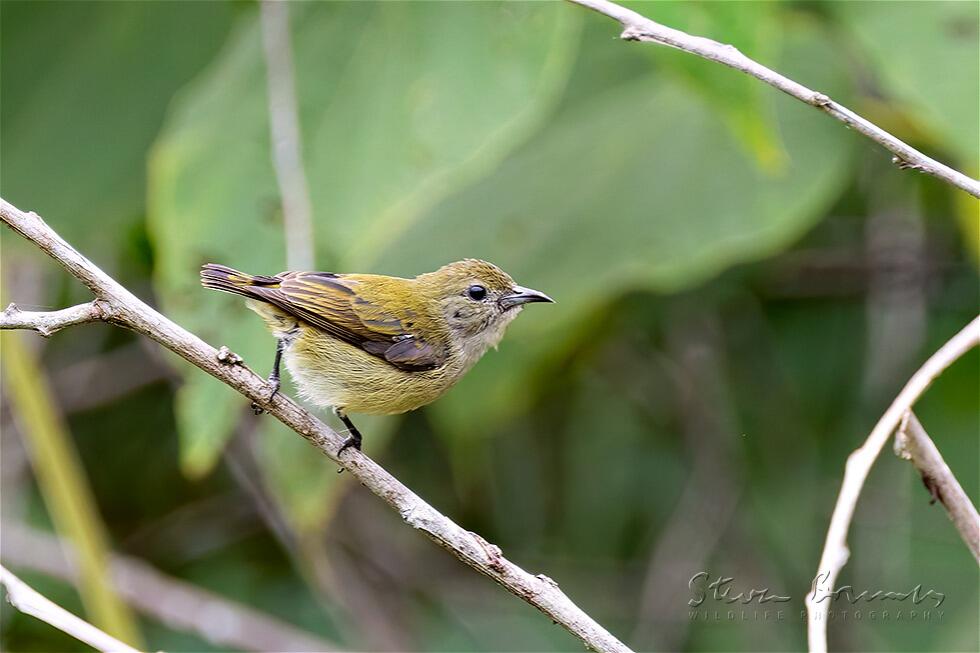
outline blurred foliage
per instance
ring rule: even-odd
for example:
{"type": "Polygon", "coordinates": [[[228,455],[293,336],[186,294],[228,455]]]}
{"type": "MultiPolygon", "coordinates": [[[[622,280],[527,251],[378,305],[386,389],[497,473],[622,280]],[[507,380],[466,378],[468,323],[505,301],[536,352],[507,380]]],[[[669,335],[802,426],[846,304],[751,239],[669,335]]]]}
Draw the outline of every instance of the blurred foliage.
{"type": "Polygon", "coordinates": [[[130,606],[121,600],[108,576],[108,546],[106,533],[89,486],[46,379],[33,353],[24,345],[24,333],[7,331],[0,338],[4,353],[2,370],[9,403],[18,420],[45,504],[59,535],[75,543],[79,573],[79,591],[94,624],[111,635],[135,646],[144,645],[130,606]]]}
{"type": "Polygon", "coordinates": [[[130,222],[142,219],[144,212],[147,150],[156,137],[171,98],[215,55],[227,31],[232,7],[222,3],[107,2],[3,2],[3,49],[7,54],[0,63],[4,94],[0,115],[3,125],[3,183],[7,200],[52,217],[51,222],[65,238],[93,256],[112,257],[118,248],[108,234],[125,230],[130,222]]]}
{"type": "MultiPolygon", "coordinates": [[[[643,52],[653,61],[664,61],[663,73],[676,75],[702,96],[712,110],[727,122],[733,138],[739,141],[761,169],[771,173],[781,172],[787,163],[784,148],[776,124],[770,90],[755,79],[682,52],[663,48],[643,48],[643,52]]],[[[779,25],[785,17],[776,3],[739,1],[706,3],[674,2],[657,2],[655,8],[644,2],[623,3],[640,12],[652,10],[656,20],[676,29],[735,45],[745,55],[759,61],[778,61],[782,41],[779,25]]]]}
{"type": "MultiPolygon", "coordinates": [[[[927,177],[891,167],[888,153],[814,110],[735,71],[665,48],[621,42],[614,22],[577,7],[554,3],[336,3],[290,3],[304,157],[313,197],[319,267],[411,276],[465,256],[485,257],[559,301],[521,316],[501,343],[444,399],[410,416],[358,421],[370,454],[448,515],[500,545],[519,565],[549,574],[592,615],[638,648],[789,650],[804,646],[803,606],[846,459],[918,363],[977,312],[977,202],[927,177]],[[701,569],[794,598],[781,620],[689,620],[687,578],[701,569]],[[674,532],[697,540],[669,562],[684,579],[643,598],[647,566],[674,532]],[[887,384],[878,379],[880,324],[891,317],[900,324],[887,384]]],[[[257,9],[253,3],[4,2],[0,6],[0,125],[3,198],[39,213],[78,248],[210,343],[228,345],[262,374],[272,362],[273,341],[240,301],[200,290],[196,268],[209,260],[260,273],[278,272],[286,261],[278,194],[270,154],[265,76],[257,9]]],[[[107,326],[56,335],[42,352],[115,546],[184,579],[245,602],[352,647],[439,650],[568,650],[577,644],[534,612],[433,548],[275,420],[252,416],[240,396],[198,371],[140,349],[140,365],[118,363],[137,339],[107,326]]],[[[632,3],[633,7],[671,26],[714,38],[860,111],[931,155],[975,173],[978,167],[978,9],[968,2],[632,3]]],[[[977,571],[942,511],[930,506],[913,469],[885,452],[872,475],[851,529],[852,558],[840,582],[902,592],[919,583],[948,594],[944,621],[834,623],[831,646],[867,650],[977,650],[977,571]]],[[[973,499],[978,500],[978,353],[946,373],[921,402],[918,413],[973,499]]],[[[56,307],[85,292],[5,233],[4,270],[13,298],[56,307]]],[[[65,650],[72,644],[3,606],[4,649],[65,650]]],[[[33,486],[5,472],[5,512],[44,528],[51,523],[33,486]]],[[[207,643],[147,620],[140,627],[155,650],[213,650],[207,643]]],[[[36,576],[26,577],[75,610],[77,598],[36,576]]]]}
{"type": "Polygon", "coordinates": [[[980,92],[980,59],[975,55],[980,21],[980,4],[968,2],[902,3],[900,12],[887,3],[861,2],[840,2],[831,5],[868,58],[864,67],[889,96],[899,101],[906,118],[920,125],[935,146],[948,148],[956,158],[951,163],[975,171],[980,163],[980,123],[977,119],[975,104],[980,92]]]}

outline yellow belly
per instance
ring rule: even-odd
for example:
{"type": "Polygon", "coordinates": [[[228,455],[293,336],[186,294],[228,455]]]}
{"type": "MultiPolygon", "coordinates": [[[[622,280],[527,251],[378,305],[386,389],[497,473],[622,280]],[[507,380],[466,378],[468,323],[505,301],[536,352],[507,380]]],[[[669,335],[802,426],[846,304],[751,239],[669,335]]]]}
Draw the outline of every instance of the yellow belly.
{"type": "Polygon", "coordinates": [[[410,372],[397,369],[385,361],[358,348],[333,338],[311,327],[300,325],[299,333],[284,352],[284,361],[301,395],[316,405],[337,407],[345,412],[375,414],[394,414],[410,411],[432,402],[446,392],[461,375],[451,363],[436,370],[410,372]]]}

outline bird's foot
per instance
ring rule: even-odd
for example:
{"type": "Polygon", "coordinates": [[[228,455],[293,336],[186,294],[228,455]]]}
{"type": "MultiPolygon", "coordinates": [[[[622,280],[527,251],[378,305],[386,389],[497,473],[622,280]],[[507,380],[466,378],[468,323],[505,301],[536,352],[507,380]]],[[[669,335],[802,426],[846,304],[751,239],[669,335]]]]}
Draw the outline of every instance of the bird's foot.
{"type": "Polygon", "coordinates": [[[344,441],[338,451],[338,457],[347,449],[351,447],[359,451],[361,451],[362,437],[355,429],[344,441]]]}
{"type": "Polygon", "coordinates": [[[359,431],[347,415],[343,408],[334,407],[333,412],[343,423],[347,429],[348,436],[338,451],[338,456],[345,450],[350,447],[361,450],[362,437],[359,431]]]}
{"type": "MultiPolygon", "coordinates": [[[[361,451],[362,437],[358,430],[344,413],[335,409],[335,413],[344,423],[347,426],[349,434],[338,450],[337,457],[339,458],[347,448],[352,448],[361,451]]],[[[344,472],[342,467],[337,470],[338,474],[344,472]]]]}
{"type": "MultiPolygon", "coordinates": [[[[272,390],[269,395],[266,401],[271,402],[279,391],[281,384],[279,377],[270,376],[267,382],[272,386],[272,390]]],[[[251,408],[255,415],[261,415],[266,411],[257,403],[252,401],[251,408]]]]}

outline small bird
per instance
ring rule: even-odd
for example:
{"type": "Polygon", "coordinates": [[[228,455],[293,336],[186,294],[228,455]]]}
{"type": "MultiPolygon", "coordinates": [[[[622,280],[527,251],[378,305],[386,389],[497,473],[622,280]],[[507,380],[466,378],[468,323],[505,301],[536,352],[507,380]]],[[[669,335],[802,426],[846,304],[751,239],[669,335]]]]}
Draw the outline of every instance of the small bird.
{"type": "Polygon", "coordinates": [[[316,405],[330,406],[350,432],[339,453],[350,447],[360,449],[362,437],[347,413],[398,414],[429,404],[445,393],[492,347],[496,347],[509,324],[528,302],[554,302],[542,292],[516,285],[513,279],[497,266],[482,260],[464,259],[411,279],[378,275],[286,271],[273,276],[247,274],[222,265],[206,263],[200,272],[203,287],[245,296],[247,306],[260,315],[278,342],[270,381],[273,397],[280,387],[280,365],[283,359],[300,393],[316,405]]]}

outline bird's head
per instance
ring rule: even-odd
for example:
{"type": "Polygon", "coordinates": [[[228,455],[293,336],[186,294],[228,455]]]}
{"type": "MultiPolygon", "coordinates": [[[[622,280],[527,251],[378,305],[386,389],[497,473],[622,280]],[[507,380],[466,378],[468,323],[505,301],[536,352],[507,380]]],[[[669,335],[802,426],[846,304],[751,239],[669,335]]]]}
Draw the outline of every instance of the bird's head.
{"type": "Polygon", "coordinates": [[[435,300],[447,324],[457,341],[471,354],[480,355],[490,346],[496,346],[508,325],[520,312],[525,304],[536,302],[554,302],[551,298],[541,292],[517,285],[511,277],[497,266],[485,261],[474,259],[467,259],[448,264],[433,272],[421,275],[415,280],[431,300],[435,300]]]}

